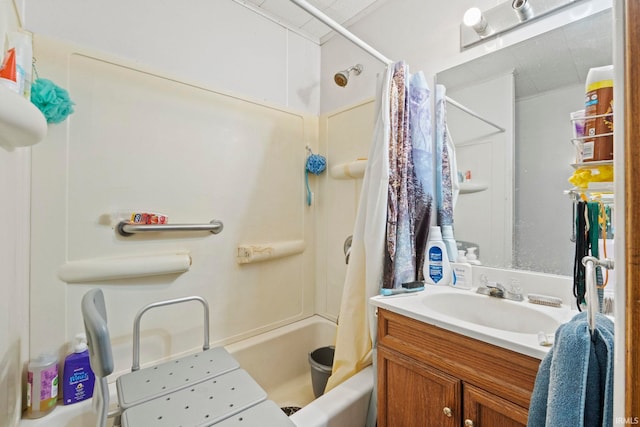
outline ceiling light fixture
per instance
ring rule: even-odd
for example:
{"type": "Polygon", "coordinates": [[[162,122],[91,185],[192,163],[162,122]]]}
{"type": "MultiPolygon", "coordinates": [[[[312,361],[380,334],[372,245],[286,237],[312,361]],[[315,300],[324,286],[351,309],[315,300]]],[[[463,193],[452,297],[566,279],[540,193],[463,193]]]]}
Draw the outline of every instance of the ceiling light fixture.
{"type": "Polygon", "coordinates": [[[476,7],[469,8],[464,14],[460,27],[460,44],[461,50],[471,47],[524,25],[550,14],[558,12],[564,8],[569,8],[578,3],[586,3],[585,0],[502,0],[495,6],[486,10],[481,10],[476,7]]]}
{"type": "Polygon", "coordinates": [[[523,22],[530,19],[534,16],[534,12],[529,1],[527,0],[513,0],[512,7],[516,14],[520,22],[523,22]]]}

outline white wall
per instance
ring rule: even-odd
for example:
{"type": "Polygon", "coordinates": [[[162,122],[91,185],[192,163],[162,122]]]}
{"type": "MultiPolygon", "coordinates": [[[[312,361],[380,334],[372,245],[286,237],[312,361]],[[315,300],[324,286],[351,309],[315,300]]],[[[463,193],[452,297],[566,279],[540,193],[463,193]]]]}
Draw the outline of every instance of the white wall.
{"type": "Polygon", "coordinates": [[[0,350],[0,391],[0,426],[5,427],[15,425],[21,414],[22,362],[28,353],[28,325],[29,251],[29,174],[30,148],[18,148],[10,152],[0,147],[0,198],[1,202],[0,215],[0,247],[0,350]]]}
{"type": "Polygon", "coordinates": [[[198,0],[187,2],[161,2],[146,0],[132,2],[124,0],[93,3],[77,0],[45,1],[26,4],[26,24],[28,29],[38,34],[61,39],[123,58],[185,80],[303,112],[318,113],[320,97],[319,74],[320,61],[319,48],[316,44],[239,4],[230,0],[198,0]]]}
{"type": "MultiPolygon", "coordinates": [[[[23,376],[22,363],[28,354],[28,320],[29,258],[29,197],[31,148],[6,149],[0,146],[0,391],[0,427],[8,427],[17,424],[21,414],[21,400],[22,384],[27,379],[23,376]]],[[[0,0],[0,40],[4,41],[6,32],[17,30],[18,23],[11,1],[0,0]]]]}

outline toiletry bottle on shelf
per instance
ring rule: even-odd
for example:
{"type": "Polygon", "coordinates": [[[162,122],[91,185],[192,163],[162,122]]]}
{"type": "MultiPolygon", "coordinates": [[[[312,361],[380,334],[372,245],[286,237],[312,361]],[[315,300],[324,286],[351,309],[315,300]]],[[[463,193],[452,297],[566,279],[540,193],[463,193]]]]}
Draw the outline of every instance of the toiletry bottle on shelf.
{"type": "Polygon", "coordinates": [[[22,31],[8,32],[7,35],[8,43],[10,47],[15,49],[16,61],[16,81],[18,88],[18,93],[30,101],[33,62],[32,45],[32,39],[30,33],[22,31]]]}
{"type": "Polygon", "coordinates": [[[457,262],[451,263],[452,273],[453,271],[453,277],[452,286],[456,288],[463,289],[471,289],[472,285],[472,265],[468,262],[464,250],[459,250],[458,255],[457,262]]]}
{"type": "Polygon", "coordinates": [[[467,261],[468,263],[474,265],[481,265],[481,263],[478,259],[476,253],[477,247],[471,247],[467,248],[467,255],[466,253],[467,261]]]}
{"type": "Polygon", "coordinates": [[[425,282],[434,285],[449,285],[452,281],[452,274],[447,252],[446,246],[442,239],[442,234],[439,226],[431,226],[427,244],[427,251],[425,259],[424,270],[425,282]]]}
{"type": "Polygon", "coordinates": [[[441,227],[443,240],[446,246],[448,258],[450,262],[457,262],[457,244],[454,237],[453,229],[451,225],[444,225],[441,227]]]}
{"type": "Polygon", "coordinates": [[[583,148],[583,161],[592,161],[613,160],[613,86],[614,70],[612,65],[600,67],[592,68],[588,71],[585,89],[586,93],[585,102],[585,120],[583,148]]]}
{"type": "Polygon", "coordinates": [[[27,380],[27,410],[25,416],[27,418],[39,418],[45,416],[55,408],[58,394],[58,360],[54,355],[47,353],[43,353],[36,358],[29,361],[28,365],[27,380]]]}
{"type": "Polygon", "coordinates": [[[0,65],[0,85],[5,87],[14,92],[19,93],[19,88],[17,82],[16,60],[16,56],[15,47],[7,51],[4,57],[2,65],[0,65]]]}
{"type": "Polygon", "coordinates": [[[66,405],[82,401],[88,398],[92,397],[95,383],[95,376],[90,366],[90,362],[86,336],[83,332],[75,336],[74,352],[67,356],[65,360],[63,374],[63,402],[66,405]]]}

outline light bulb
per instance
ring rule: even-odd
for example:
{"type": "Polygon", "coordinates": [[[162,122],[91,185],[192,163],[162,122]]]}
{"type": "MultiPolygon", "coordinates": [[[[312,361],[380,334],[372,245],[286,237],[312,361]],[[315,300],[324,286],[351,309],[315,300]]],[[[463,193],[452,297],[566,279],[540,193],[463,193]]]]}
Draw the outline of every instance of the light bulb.
{"type": "Polygon", "coordinates": [[[472,7],[467,10],[464,15],[463,20],[464,24],[469,27],[473,27],[482,22],[482,13],[480,9],[476,7],[472,7]]]}
{"type": "Polygon", "coordinates": [[[532,18],[534,16],[534,12],[528,0],[514,0],[512,3],[512,7],[521,22],[525,21],[532,18]]]}
{"type": "Polygon", "coordinates": [[[488,23],[484,17],[480,9],[476,7],[468,8],[463,17],[463,23],[467,26],[473,28],[476,33],[481,36],[488,35],[489,31],[488,23]]]}

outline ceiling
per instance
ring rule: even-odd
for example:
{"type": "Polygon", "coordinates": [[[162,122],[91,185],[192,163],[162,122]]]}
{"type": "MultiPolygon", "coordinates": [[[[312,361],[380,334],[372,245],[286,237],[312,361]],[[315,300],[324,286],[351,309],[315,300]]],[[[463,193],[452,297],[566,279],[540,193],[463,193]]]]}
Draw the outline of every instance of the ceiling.
{"type": "Polygon", "coordinates": [[[516,95],[518,99],[572,84],[584,84],[589,68],[611,64],[612,60],[613,33],[612,28],[613,22],[610,8],[604,11],[504,49],[499,50],[445,71],[437,75],[438,82],[450,88],[464,87],[480,81],[486,81],[492,77],[514,70],[516,95]]]}
{"type": "MultiPolygon", "coordinates": [[[[234,0],[237,2],[260,12],[283,24],[288,27],[298,31],[321,43],[329,37],[332,31],[329,27],[289,0],[234,0]]],[[[352,24],[383,3],[388,0],[306,0],[313,6],[320,10],[331,18],[345,27],[352,24]]]]}

